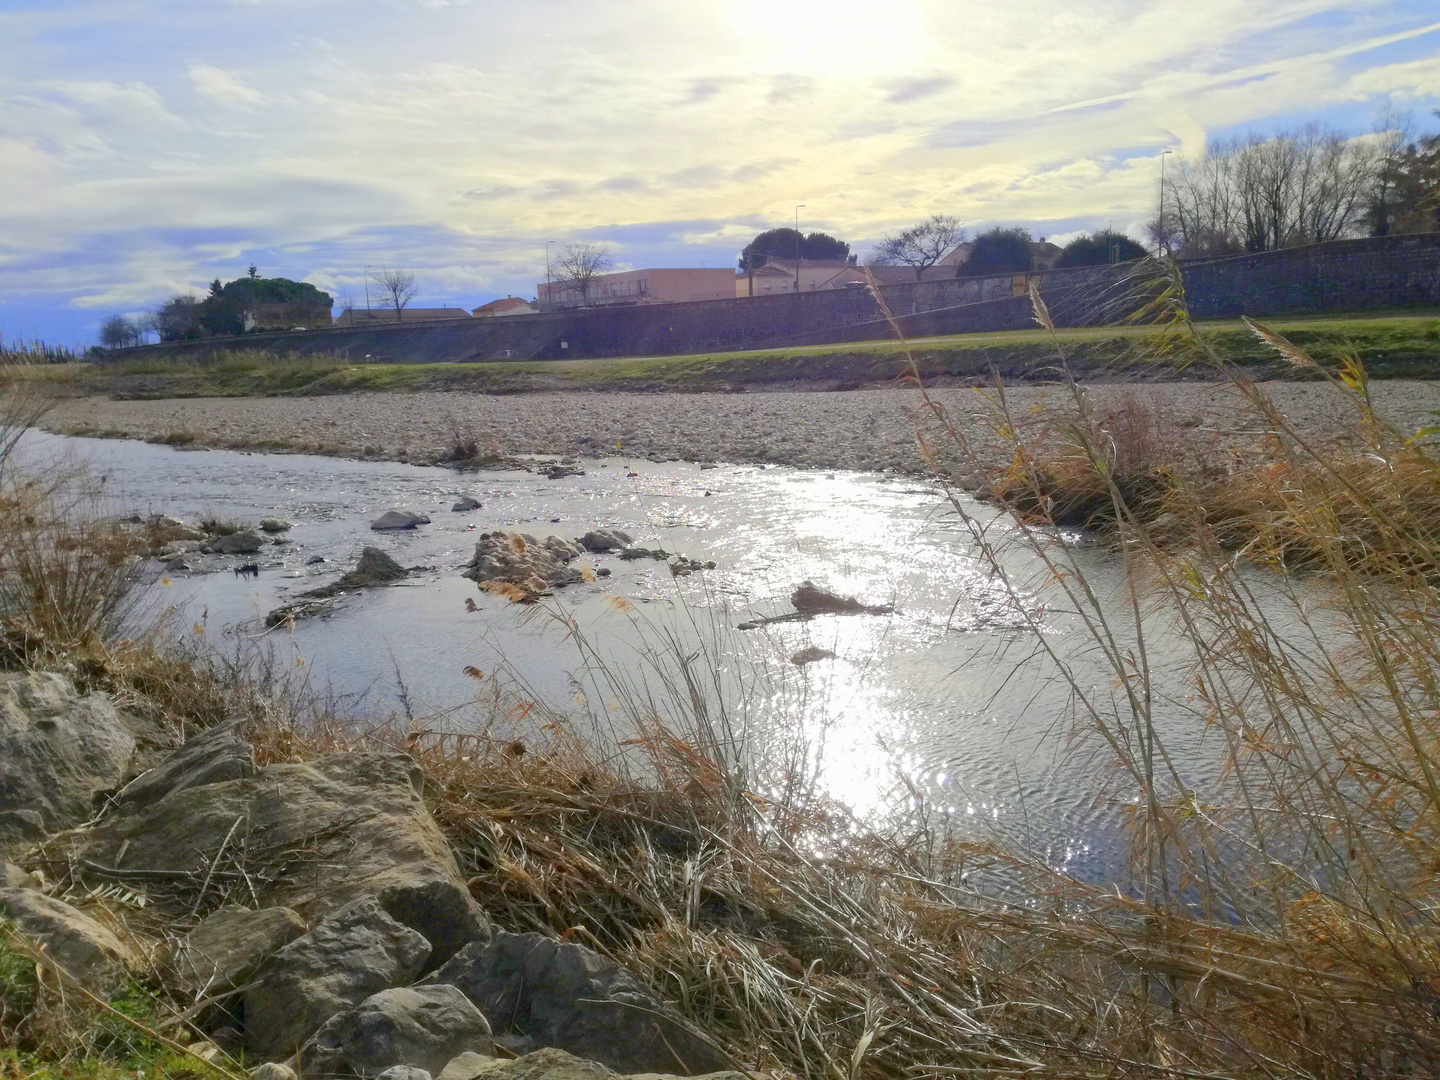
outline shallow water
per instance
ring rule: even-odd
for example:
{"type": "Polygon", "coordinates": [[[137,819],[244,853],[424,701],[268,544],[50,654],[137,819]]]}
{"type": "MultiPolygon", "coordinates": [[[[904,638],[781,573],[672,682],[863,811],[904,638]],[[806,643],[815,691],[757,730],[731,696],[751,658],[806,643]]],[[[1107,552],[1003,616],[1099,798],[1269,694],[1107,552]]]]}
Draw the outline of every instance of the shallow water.
{"type": "MultiPolygon", "coordinates": [[[[382,716],[405,709],[463,730],[484,711],[470,707],[490,686],[464,673],[467,666],[492,675],[503,665],[550,703],[607,716],[606,695],[556,621],[483,592],[459,575],[481,531],[502,527],[574,537],[596,527],[620,527],[641,544],[717,563],[715,571],[674,579],[665,563],[588,556],[588,565],[611,568],[612,577],[559,591],[553,601],[618,676],[658,686],[651,645],[668,636],[706,678],[714,670],[753,760],[775,759],[801,745],[821,787],[864,815],[881,815],[912,788],[956,837],[1019,839],[1082,878],[1109,878],[1124,859],[1118,812],[1096,797],[1106,759],[1069,740],[1069,689],[1020,662],[1032,653],[1034,637],[990,576],[938,490],[918,481],[865,473],[611,460],[584,462],[588,475],[555,480],[521,472],[475,472],[310,456],[181,450],[135,442],[65,438],[32,432],[23,453],[36,462],[71,456],[88,461],[116,513],[165,513],[190,521],[206,514],[252,522],[271,516],[294,522],[289,544],[251,556],[213,559],[218,573],[155,573],[149,610],[172,609],[175,624],[228,648],[228,638],[260,638],[363,714],[382,716]],[[331,616],[301,621],[292,632],[263,630],[265,613],[351,567],[364,545],[379,546],[405,565],[426,567],[405,584],[348,596],[331,616]],[[804,579],[896,609],[894,615],[825,617],[745,633],[733,628],[746,618],[789,610],[788,594],[804,579]],[[427,513],[434,522],[410,532],[372,532],[367,523],[394,507],[427,513]],[[838,656],[797,669],[787,658],[812,644],[838,656]],[[479,511],[452,514],[448,506],[463,493],[483,502],[479,511]],[[239,579],[229,568],[253,560],[261,566],[259,579],[239,579]]],[[[1041,589],[1023,603],[1088,690],[1108,694],[1113,678],[1052,593],[1041,589]]],[[[1171,747],[1194,787],[1214,779],[1213,755],[1177,711],[1171,747]]],[[[1110,556],[1095,548],[1087,568],[1103,591],[1119,581],[1110,556]]],[[[1021,573],[1041,569],[1019,550],[1008,555],[1021,573]]]]}

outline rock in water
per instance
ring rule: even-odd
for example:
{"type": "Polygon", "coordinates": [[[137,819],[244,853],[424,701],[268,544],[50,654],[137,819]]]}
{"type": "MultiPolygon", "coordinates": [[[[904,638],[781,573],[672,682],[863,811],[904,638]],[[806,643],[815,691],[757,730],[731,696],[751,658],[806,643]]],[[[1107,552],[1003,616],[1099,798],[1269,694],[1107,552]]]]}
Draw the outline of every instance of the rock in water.
{"type": "Polygon", "coordinates": [[[633,542],[633,538],[629,534],[617,529],[597,529],[588,532],[576,542],[587,551],[598,553],[617,551],[630,546],[633,542]]]}
{"type": "Polygon", "coordinates": [[[24,836],[36,813],[44,830],[54,831],[80,825],[94,814],[97,797],[122,785],[137,754],[136,738],[106,695],[97,693],[81,696],[66,676],[48,672],[27,673],[0,673],[0,811],[9,813],[6,832],[24,836]]]}
{"type": "Polygon", "coordinates": [[[800,667],[823,660],[837,658],[837,654],[832,651],[814,646],[810,646],[797,652],[790,657],[790,662],[794,665],[800,667]]]}
{"type": "Polygon", "coordinates": [[[262,531],[273,534],[287,531],[292,528],[291,523],[280,519],[272,518],[267,518],[260,521],[259,526],[262,531]]]}
{"type": "Polygon", "coordinates": [[[88,989],[103,996],[130,971],[140,966],[136,957],[110,930],[72,906],[33,889],[0,889],[0,914],[37,945],[43,953],[88,989]]]}
{"type": "Polygon", "coordinates": [[[690,1074],[721,1070],[728,1064],[716,1050],[665,1014],[664,1007],[636,976],[589,949],[532,934],[497,933],[489,945],[469,945],[425,981],[455,985],[484,1012],[497,1036],[512,1033],[527,1036],[538,1046],[558,1048],[601,1063],[620,1072],[674,1072],[690,1074]]]}
{"type": "Polygon", "coordinates": [[[425,937],[395,921],[373,896],[347,906],[277,952],[254,977],[255,985],[244,994],[245,1040],[250,1051],[261,1058],[286,1059],[296,1052],[325,1022],[381,990],[411,981],[419,972],[432,951],[425,937]]]}
{"type": "Polygon", "coordinates": [[[387,512],[371,523],[370,528],[377,531],[404,529],[410,529],[422,524],[430,524],[430,518],[422,514],[418,514],[408,511],[392,510],[387,512]]]}
{"type": "Polygon", "coordinates": [[[201,547],[202,552],[216,554],[250,554],[259,551],[264,543],[260,536],[248,529],[227,535],[219,536],[205,542],[201,547]]]}
{"type": "MultiPolygon", "coordinates": [[[[291,907],[312,923],[353,901],[374,894],[392,917],[424,935],[433,948],[437,966],[465,944],[489,938],[488,922],[468,891],[446,841],[422,800],[424,775],[412,757],[396,752],[340,752],[293,764],[273,764],[248,777],[178,790],[138,811],[110,816],[91,829],[54,838],[47,847],[46,856],[123,870],[194,874],[195,885],[167,901],[181,914],[211,898],[218,903],[224,883],[254,890],[257,907],[291,907]],[[214,866],[212,894],[198,897],[194,890],[214,866]],[[234,866],[234,852],[244,852],[244,875],[234,866]]],[[[84,876],[98,884],[106,879],[92,867],[84,876]]]]}
{"type": "Polygon", "coordinates": [[[893,612],[893,605],[865,605],[852,597],[844,597],[820,588],[807,580],[792,593],[791,601],[797,613],[808,616],[823,614],[885,614],[893,612]]]}
{"type": "Polygon", "coordinates": [[[306,932],[305,922],[292,909],[276,908],[253,911],[234,905],[227,905],[208,916],[171,950],[166,964],[175,974],[177,985],[190,997],[222,994],[242,986],[271,955],[306,932]]]}
{"type": "Polygon", "coordinates": [[[462,512],[475,510],[481,508],[482,505],[480,501],[470,496],[461,496],[451,507],[451,512],[462,512]]]}
{"type": "Polygon", "coordinates": [[[542,542],[532,535],[503,531],[481,533],[473,557],[462,572],[463,576],[481,583],[499,582],[518,587],[531,597],[543,594],[554,588],[577,583],[585,579],[580,571],[567,565],[580,555],[580,547],[559,537],[548,537],[542,542]]]}
{"type": "Polygon", "coordinates": [[[395,1064],[435,1075],[462,1052],[490,1055],[493,1051],[489,1025],[483,1013],[458,989],[445,983],[426,986],[390,989],[372,995],[357,1006],[331,1017],[302,1049],[300,1059],[302,1073],[325,1075],[348,1072],[364,1077],[377,1076],[395,1064]]]}
{"type": "Polygon", "coordinates": [[[344,589],[357,589],[386,584],[406,577],[408,572],[389,555],[377,548],[366,546],[362,552],[355,569],[339,578],[335,585],[344,589]]]}

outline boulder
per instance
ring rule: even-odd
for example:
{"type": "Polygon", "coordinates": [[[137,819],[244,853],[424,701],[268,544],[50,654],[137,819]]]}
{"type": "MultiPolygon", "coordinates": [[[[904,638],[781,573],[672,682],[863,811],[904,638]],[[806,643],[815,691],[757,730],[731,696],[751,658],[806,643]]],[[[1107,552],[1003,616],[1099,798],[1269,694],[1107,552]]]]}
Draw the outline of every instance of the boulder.
{"type": "Polygon", "coordinates": [[[808,616],[823,614],[889,614],[894,610],[892,605],[866,605],[851,597],[845,597],[816,586],[807,579],[791,594],[791,601],[797,613],[808,616]]]}
{"type": "Polygon", "coordinates": [[[364,1077],[376,1077],[396,1065],[438,1073],[461,1052],[492,1053],[490,1029],[483,1013],[456,987],[440,984],[427,986],[389,989],[372,995],[355,1007],[331,1017],[302,1049],[300,1056],[301,1073],[322,1075],[348,1072],[364,1077]]]}
{"type": "MultiPolygon", "coordinates": [[[[555,1048],[546,1048],[529,1053],[512,1060],[501,1060],[470,1053],[460,1055],[449,1063],[436,1080],[609,1080],[617,1075],[600,1063],[583,1059],[555,1048]]],[[[694,1080],[750,1080],[745,1074],[732,1071],[716,1071],[694,1080]]],[[[630,1080],[676,1080],[671,1075],[651,1073],[633,1076],[630,1080]]]]}
{"type": "Polygon", "coordinates": [[[451,512],[464,512],[479,509],[482,505],[480,501],[470,496],[460,496],[451,507],[451,512]]]}
{"type": "Polygon", "coordinates": [[[44,830],[54,831],[79,825],[94,815],[99,797],[123,784],[136,754],[135,737],[106,694],[80,695],[67,677],[51,672],[0,673],[0,811],[18,815],[6,821],[4,831],[20,839],[32,832],[36,813],[44,830]]]}
{"type": "Polygon", "coordinates": [[[402,1065],[396,1065],[385,1070],[379,1074],[376,1080],[432,1080],[432,1075],[429,1071],[402,1065]]]}
{"type": "MultiPolygon", "coordinates": [[[[423,773],[411,757],[397,752],[337,752],[303,763],[270,765],[251,776],[177,790],[147,806],[107,817],[91,829],[52,838],[45,854],[83,868],[85,880],[103,883],[106,869],[115,869],[127,880],[194,874],[194,881],[210,877],[216,898],[224,888],[237,888],[261,907],[291,907],[311,924],[362,896],[377,895],[392,916],[424,935],[433,947],[436,967],[469,941],[489,940],[489,925],[468,891],[444,837],[423,802],[423,773]]],[[[192,891],[170,902],[186,913],[197,900],[192,891]]]]}
{"type": "Polygon", "coordinates": [[[430,524],[430,518],[424,515],[400,510],[390,510],[371,523],[370,528],[377,531],[404,529],[410,529],[422,524],[430,524]]]}
{"type": "Polygon", "coordinates": [[[462,572],[463,576],[479,582],[500,582],[519,587],[531,596],[543,594],[553,588],[580,582],[585,579],[580,571],[567,565],[579,554],[575,546],[559,537],[550,537],[543,542],[531,535],[514,532],[497,531],[480,535],[473,557],[462,572]]]}
{"type": "Polygon", "coordinates": [[[227,992],[243,985],[271,955],[306,932],[305,924],[298,914],[287,908],[272,908],[255,911],[228,904],[212,913],[174,946],[168,958],[168,966],[174,973],[176,984],[187,995],[197,998],[227,992]]]}
{"type": "Polygon", "coordinates": [[[386,553],[375,547],[365,546],[355,568],[337,580],[334,587],[342,589],[358,589],[386,584],[407,577],[408,571],[386,553]]]}
{"type": "Polygon", "coordinates": [[[295,1071],[287,1065],[280,1063],[268,1062],[260,1065],[250,1071],[248,1080],[298,1080],[295,1071]]]}
{"type": "Polygon", "coordinates": [[[576,542],[587,551],[598,553],[621,550],[633,544],[633,539],[629,534],[617,529],[597,529],[588,532],[576,542]]]}
{"type": "MultiPolygon", "coordinates": [[[[0,853],[13,853],[25,850],[31,847],[45,836],[44,817],[37,811],[32,809],[0,810],[0,853]]],[[[3,774],[3,763],[0,763],[0,774],[3,774]]]]}
{"type": "Polygon", "coordinates": [[[530,1037],[537,1046],[558,1048],[622,1072],[674,1072],[692,1074],[725,1069],[727,1062],[715,1049],[666,1013],[662,1004],[636,976],[589,949],[534,934],[498,933],[488,945],[471,944],[426,979],[425,983],[446,983],[456,986],[484,1012],[497,1037],[512,1033],[530,1037]]]}
{"type": "Polygon", "coordinates": [[[39,871],[27,871],[20,867],[9,862],[0,862],[0,888],[9,889],[35,889],[44,890],[44,877],[39,871]]]}
{"type": "Polygon", "coordinates": [[[291,523],[280,519],[272,518],[261,519],[259,525],[260,529],[267,533],[274,534],[287,531],[292,528],[291,523]]]}
{"type": "Polygon", "coordinates": [[[791,655],[789,659],[794,666],[801,667],[827,659],[837,659],[837,654],[833,651],[815,646],[810,646],[791,655]]]}
{"type": "Polygon", "coordinates": [[[341,909],[310,932],[288,943],[266,962],[254,978],[255,985],[244,994],[246,1045],[252,1054],[273,1059],[288,1059],[329,1019],[380,991],[413,980],[432,952],[424,936],[394,920],[372,896],[341,909]]]}
{"type": "Polygon", "coordinates": [[[106,927],[72,906],[32,888],[10,889],[0,889],[0,914],[25,936],[33,941],[45,955],[93,992],[103,996],[131,971],[139,967],[138,958],[106,927]]]}
{"type": "Polygon", "coordinates": [[[115,798],[115,804],[123,812],[136,812],[175,792],[253,775],[257,771],[251,745],[238,737],[239,720],[220,725],[195,735],[158,765],[137,777],[122,789],[115,798]]]}
{"type": "Polygon", "coordinates": [[[246,529],[233,533],[212,538],[202,545],[201,550],[206,553],[217,554],[250,554],[260,551],[264,542],[261,537],[251,530],[246,529]]]}

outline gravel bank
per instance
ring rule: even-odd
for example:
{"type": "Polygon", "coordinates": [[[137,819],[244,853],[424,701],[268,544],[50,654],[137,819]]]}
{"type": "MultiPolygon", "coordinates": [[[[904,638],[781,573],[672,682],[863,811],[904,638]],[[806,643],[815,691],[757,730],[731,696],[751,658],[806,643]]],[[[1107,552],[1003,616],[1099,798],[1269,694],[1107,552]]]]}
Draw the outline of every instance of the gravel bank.
{"type": "MultiPolygon", "coordinates": [[[[205,445],[381,457],[420,462],[437,460],[460,436],[493,453],[595,454],[708,461],[763,462],[825,468],[910,470],[923,466],[914,440],[921,401],[913,389],[824,393],[668,394],[565,392],[501,396],[449,393],[374,394],[297,398],[204,398],[130,401],[95,398],[61,401],[46,425],[60,433],[134,437],[205,445]]],[[[1249,439],[1232,389],[1225,383],[1096,384],[1090,391],[1102,410],[1139,402],[1161,420],[1160,427],[1222,433],[1225,438],[1249,439]]],[[[1320,384],[1270,383],[1268,389],[1285,413],[1307,430],[1326,438],[1337,432],[1344,408],[1337,393],[1320,384]]],[[[1406,431],[1434,421],[1431,410],[1440,410],[1440,382],[1397,380],[1374,384],[1374,396],[1382,414],[1406,431]]],[[[945,389],[932,392],[975,448],[999,452],[986,421],[986,399],[976,390],[945,389]]],[[[1013,415],[1021,418],[1063,398],[1060,387],[1027,385],[1007,390],[1013,415]]]]}

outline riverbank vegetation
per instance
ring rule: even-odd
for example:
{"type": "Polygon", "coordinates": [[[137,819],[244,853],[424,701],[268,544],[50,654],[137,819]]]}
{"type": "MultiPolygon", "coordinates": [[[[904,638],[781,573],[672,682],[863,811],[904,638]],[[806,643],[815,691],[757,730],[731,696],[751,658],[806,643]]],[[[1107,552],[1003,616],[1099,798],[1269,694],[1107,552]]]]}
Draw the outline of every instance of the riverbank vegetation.
{"type": "MultiPolygon", "coordinates": [[[[891,383],[911,360],[928,383],[983,382],[997,374],[1012,380],[1057,380],[1052,336],[1037,330],[923,339],[909,343],[910,357],[895,342],[873,342],[690,356],[554,361],[406,364],[358,362],[337,354],[281,355],[235,349],[202,361],[153,357],[58,366],[34,373],[63,393],[141,398],[216,396],[315,395],[443,390],[498,394],[556,390],[610,390],[697,392],[754,389],[854,389],[891,383]]],[[[1440,318],[1433,313],[1398,312],[1382,315],[1281,319],[1274,326],[1322,362],[1335,362],[1345,350],[1354,350],[1374,377],[1431,378],[1440,370],[1440,318]]],[[[1073,370],[1090,378],[1139,378],[1214,377],[1210,371],[1156,358],[1152,343],[1160,331],[1143,325],[1057,331],[1073,370]]],[[[1283,363],[1239,322],[1199,323],[1197,333],[1218,356],[1260,377],[1305,378],[1312,374],[1283,363]]]]}
{"type": "MultiPolygon", "coordinates": [[[[980,559],[1034,633],[1023,671],[1066,679],[1047,620],[1075,619],[1110,665],[1108,684],[1072,683],[1075,750],[1097,755],[1095,799],[1111,801],[1130,823],[1130,873],[1120,882],[1080,882],[1037,857],[958,831],[915,793],[886,821],[861,823],[815,794],[802,745],[763,768],[748,756],[718,683],[726,655],[658,640],[639,675],[594,667],[592,690],[564,714],[498,673],[476,671],[476,724],[415,715],[366,724],[337,713],[281,652],[234,657],[173,645],[174,634],[124,635],[104,614],[135,568],[83,515],[43,511],[67,489],[9,475],[0,526],[4,666],[59,670],[158,722],[191,730],[239,716],[264,762],[300,760],[331,749],[405,748],[425,766],[427,802],[453,845],[473,893],[500,926],[580,940],[633,970],[749,1071],[819,1080],[973,1077],[1424,1077],[1440,1071],[1440,934],[1435,852],[1440,849],[1440,463],[1426,433],[1391,431],[1367,404],[1365,371],[1337,346],[1305,348],[1267,328],[1242,331],[1281,363],[1323,383],[1351,418],[1347,443],[1317,446],[1174,304],[1151,342],[1167,360],[1228,381],[1253,406],[1254,445],[1232,461],[1210,453],[1205,439],[1134,403],[1100,416],[1074,381],[1064,410],[1017,415],[998,384],[988,398],[1014,459],[982,482],[1031,528],[997,531],[993,515],[954,488],[951,507],[980,559]],[[1084,517],[1107,528],[1118,576],[1095,578],[1096,546],[1073,531],[1067,493],[1085,488],[1084,517]],[[1208,744],[1221,768],[1201,781],[1175,766],[1171,740],[1208,744]],[[1159,655],[1191,672],[1184,699],[1156,692],[1159,655]],[[619,747],[588,737],[590,711],[631,736],[619,747]],[[60,587],[80,551],[94,576],[84,588],[60,587]],[[28,549],[25,574],[9,553],[28,549]]],[[[5,1028],[23,1070],[112,1068],[175,1076],[204,1067],[87,1034],[57,1041],[5,1028]]],[[[966,463],[966,435],[931,401],[924,449],[941,476],[966,463]]],[[[149,1031],[184,1032],[162,983],[139,981],[149,1031]]],[[[110,1013],[50,996],[72,1032],[100,1033],[110,1013]]],[[[1072,370],[1074,339],[1040,328],[1057,378],[1072,370]]],[[[895,354],[925,383],[920,349],[900,343],[895,354]]],[[[70,900],[126,916],[125,903],[91,895],[70,900]]]]}

